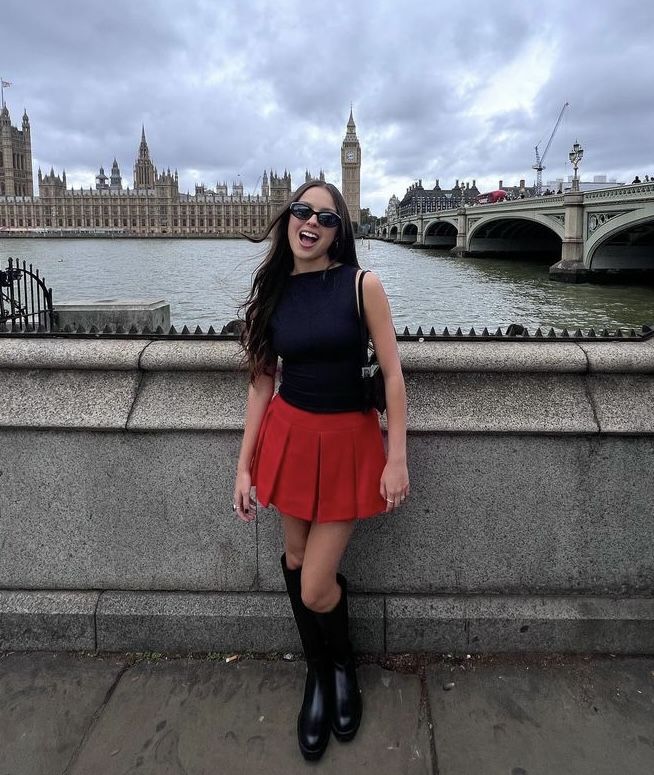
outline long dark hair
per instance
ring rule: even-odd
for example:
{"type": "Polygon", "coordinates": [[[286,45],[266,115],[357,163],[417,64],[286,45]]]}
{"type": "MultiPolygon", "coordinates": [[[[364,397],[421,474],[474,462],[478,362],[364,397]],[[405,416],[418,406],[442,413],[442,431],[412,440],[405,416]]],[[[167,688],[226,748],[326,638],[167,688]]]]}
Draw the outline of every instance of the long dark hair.
{"type": "Polygon", "coordinates": [[[238,312],[244,312],[245,325],[241,337],[250,373],[250,380],[253,384],[257,377],[269,370],[275,359],[272,349],[270,330],[270,320],[294,265],[293,256],[288,239],[288,225],[290,217],[289,204],[301,199],[307,190],[317,187],[326,189],[332,197],[336,211],[342,220],[335,237],[328,250],[329,258],[333,261],[358,267],[353,230],[346,204],[340,192],[333,184],[318,180],[310,180],[298,188],[281,210],[275,216],[261,235],[257,237],[245,236],[252,242],[261,243],[271,234],[271,245],[265,258],[255,271],[251,290],[238,312]]]}

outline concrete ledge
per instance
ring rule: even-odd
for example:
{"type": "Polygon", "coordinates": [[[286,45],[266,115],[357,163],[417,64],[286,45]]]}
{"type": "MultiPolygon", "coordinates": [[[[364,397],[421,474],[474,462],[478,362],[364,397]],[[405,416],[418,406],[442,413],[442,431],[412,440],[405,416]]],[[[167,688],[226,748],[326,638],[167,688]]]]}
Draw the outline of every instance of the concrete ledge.
{"type": "MultiPolygon", "coordinates": [[[[245,593],[239,594],[108,591],[104,592],[0,591],[0,650],[70,650],[191,652],[300,652],[301,648],[286,595],[274,593],[245,593]]],[[[356,595],[351,598],[351,630],[356,651],[366,653],[430,652],[458,654],[473,653],[585,653],[654,654],[654,598],[616,598],[573,596],[394,596],[356,595]]]]}
{"type": "MultiPolygon", "coordinates": [[[[217,651],[248,651],[259,652],[302,651],[291,610],[286,594],[255,593],[231,594],[162,593],[158,592],[145,593],[109,591],[102,594],[97,613],[98,650],[107,651],[153,650],[179,653],[217,651]]],[[[355,597],[351,601],[350,619],[354,644],[358,651],[377,652],[384,650],[383,613],[383,599],[378,597],[355,597]]]]}
{"type": "Polygon", "coordinates": [[[95,650],[95,610],[100,593],[92,592],[0,590],[0,651],[35,650],[95,650]]]}
{"type": "MultiPolygon", "coordinates": [[[[544,372],[581,374],[590,372],[654,373],[654,338],[637,343],[630,342],[494,341],[454,341],[398,342],[404,372],[462,372],[523,373],[544,372]]],[[[89,369],[125,370],[138,368],[141,354],[140,368],[150,371],[209,371],[244,370],[239,342],[226,340],[195,340],[103,339],[16,337],[0,337],[0,368],[89,369]]]]}
{"type": "Polygon", "coordinates": [[[140,355],[149,344],[148,340],[104,340],[65,338],[20,338],[0,337],[0,369],[89,370],[134,370],[138,368],[140,355]]]}
{"type": "Polygon", "coordinates": [[[474,597],[456,596],[411,597],[389,596],[386,600],[387,652],[432,651],[450,653],[544,652],[654,654],[654,598],[542,597],[474,597]]]}
{"type": "Polygon", "coordinates": [[[441,373],[409,372],[406,376],[408,404],[408,430],[421,432],[482,433],[496,432],[513,433],[599,433],[599,428],[584,386],[586,378],[576,374],[492,373],[441,373]]]}
{"type": "Polygon", "coordinates": [[[634,374],[594,374],[588,378],[588,387],[602,434],[637,434],[641,435],[654,433],[654,380],[646,375],[634,374]]]}
{"type": "Polygon", "coordinates": [[[112,371],[42,370],[8,370],[0,370],[0,393],[3,397],[0,407],[0,427],[49,428],[124,429],[137,392],[139,376],[137,372],[112,371]]]}
{"type": "Polygon", "coordinates": [[[242,349],[236,341],[185,341],[176,340],[172,341],[152,341],[143,354],[141,361],[141,368],[148,371],[245,371],[242,349]]]}
{"type": "Polygon", "coordinates": [[[68,325],[76,329],[81,326],[87,330],[93,326],[101,329],[107,324],[116,326],[121,325],[127,330],[134,324],[138,330],[148,326],[153,332],[159,327],[166,331],[170,328],[170,304],[163,299],[159,300],[127,299],[105,299],[101,300],[83,300],[57,303],[54,308],[54,316],[57,327],[62,330],[68,325]]]}
{"type": "Polygon", "coordinates": [[[150,430],[162,431],[171,430],[242,430],[246,406],[247,390],[247,378],[244,372],[232,370],[228,371],[200,371],[195,373],[166,371],[146,373],[139,385],[139,391],[126,428],[131,431],[150,430]]]}
{"type": "Polygon", "coordinates": [[[654,373],[654,337],[640,343],[622,342],[583,342],[578,345],[586,354],[588,361],[588,369],[590,373],[632,373],[649,374],[654,373]]]}
{"type": "Polygon", "coordinates": [[[542,372],[585,373],[587,369],[587,359],[577,343],[553,342],[534,343],[530,342],[495,341],[481,342],[398,342],[402,362],[403,370],[421,372],[425,371],[436,372],[542,372]]]}

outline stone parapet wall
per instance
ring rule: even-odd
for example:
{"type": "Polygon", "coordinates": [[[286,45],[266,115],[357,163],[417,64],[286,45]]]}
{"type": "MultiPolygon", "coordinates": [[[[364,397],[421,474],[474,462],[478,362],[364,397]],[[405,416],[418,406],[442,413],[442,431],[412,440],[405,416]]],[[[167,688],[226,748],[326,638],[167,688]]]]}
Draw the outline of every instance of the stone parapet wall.
{"type": "MultiPolygon", "coordinates": [[[[360,523],[342,566],[353,591],[353,625],[357,647],[369,651],[569,651],[654,652],[654,338],[641,342],[400,342],[409,399],[409,455],[412,495],[400,512],[360,523]]],[[[1,337],[0,356],[0,649],[39,648],[188,651],[235,650],[276,651],[298,648],[279,566],[283,540],[274,510],[260,508],[256,524],[239,523],[231,511],[233,474],[243,422],[247,379],[236,343],[225,341],[102,340],[1,337]]]]}

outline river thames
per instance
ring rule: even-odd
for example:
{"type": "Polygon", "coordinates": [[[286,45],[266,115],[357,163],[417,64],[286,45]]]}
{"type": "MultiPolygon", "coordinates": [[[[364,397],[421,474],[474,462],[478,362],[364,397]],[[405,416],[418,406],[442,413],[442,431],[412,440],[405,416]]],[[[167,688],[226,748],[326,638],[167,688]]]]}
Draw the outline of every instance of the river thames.
{"type": "MultiPolygon", "coordinates": [[[[360,264],[376,272],[387,289],[396,329],[436,328],[494,329],[518,322],[534,330],[537,326],[573,329],[638,328],[654,320],[654,291],[651,287],[556,283],[548,279],[548,265],[512,259],[452,258],[444,251],[412,248],[396,244],[365,240],[356,242],[360,264]]],[[[52,291],[54,303],[69,301],[125,299],[167,300],[171,306],[171,322],[178,328],[184,325],[219,328],[236,317],[236,309],[245,296],[253,272],[265,253],[267,243],[256,245],[243,240],[125,240],[7,239],[0,241],[0,266],[10,256],[38,267],[52,291]]]]}

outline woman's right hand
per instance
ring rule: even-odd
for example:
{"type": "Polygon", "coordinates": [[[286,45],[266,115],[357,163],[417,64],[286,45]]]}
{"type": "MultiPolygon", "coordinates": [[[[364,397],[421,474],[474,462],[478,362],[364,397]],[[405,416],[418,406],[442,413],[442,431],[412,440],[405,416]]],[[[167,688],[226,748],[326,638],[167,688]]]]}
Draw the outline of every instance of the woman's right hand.
{"type": "Polygon", "coordinates": [[[233,502],[237,514],[239,518],[246,522],[250,522],[256,518],[256,501],[251,494],[251,477],[248,471],[237,472],[234,489],[233,502]]]}

